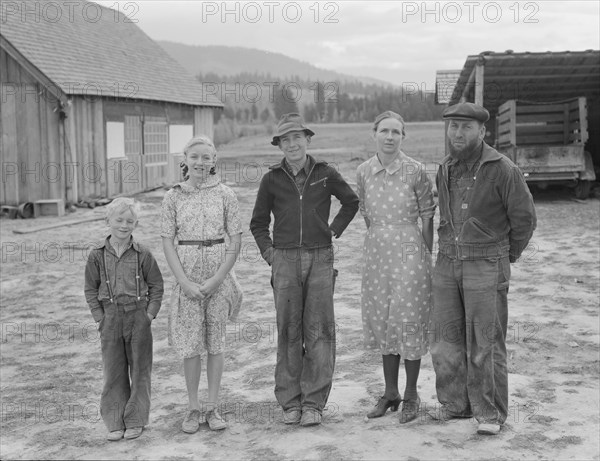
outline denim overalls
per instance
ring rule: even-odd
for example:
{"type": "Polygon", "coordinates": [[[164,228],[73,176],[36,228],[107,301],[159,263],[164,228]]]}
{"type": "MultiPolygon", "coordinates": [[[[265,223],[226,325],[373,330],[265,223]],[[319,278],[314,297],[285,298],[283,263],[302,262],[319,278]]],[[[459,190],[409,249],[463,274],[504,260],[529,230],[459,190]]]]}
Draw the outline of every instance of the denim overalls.
{"type": "Polygon", "coordinates": [[[148,299],[140,294],[140,276],[139,253],[131,248],[126,251],[134,251],[136,268],[136,298],[124,295],[115,297],[111,287],[106,255],[106,249],[103,249],[103,259],[104,273],[110,299],[102,301],[104,316],[99,324],[103,365],[104,385],[101,397],[100,408],[102,418],[109,431],[123,430],[129,428],[145,426],[149,420],[151,385],[152,355],[152,340],[151,323],[147,315],[148,299]]]}

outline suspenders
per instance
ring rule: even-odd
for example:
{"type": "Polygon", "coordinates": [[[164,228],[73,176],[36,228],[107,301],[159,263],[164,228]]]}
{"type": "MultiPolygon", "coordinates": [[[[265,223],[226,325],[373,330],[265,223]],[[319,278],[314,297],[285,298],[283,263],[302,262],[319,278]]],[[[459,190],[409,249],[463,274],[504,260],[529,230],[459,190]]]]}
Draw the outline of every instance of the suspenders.
{"type": "MultiPolygon", "coordinates": [[[[105,277],[109,296],[111,303],[114,303],[114,298],[111,286],[110,281],[109,275],[107,267],[107,261],[105,248],[103,248],[103,258],[105,277]]],[[[140,286],[139,263],[139,253],[134,250],[136,259],[136,293],[137,299],[139,302],[141,298],[140,295],[140,286]]]]}

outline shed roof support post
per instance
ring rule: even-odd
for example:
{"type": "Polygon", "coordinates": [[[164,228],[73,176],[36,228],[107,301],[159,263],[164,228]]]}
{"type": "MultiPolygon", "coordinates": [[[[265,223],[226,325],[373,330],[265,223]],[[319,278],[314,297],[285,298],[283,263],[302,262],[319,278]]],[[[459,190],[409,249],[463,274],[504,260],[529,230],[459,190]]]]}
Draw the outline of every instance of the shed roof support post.
{"type": "Polygon", "coordinates": [[[484,105],[484,72],[485,58],[480,55],[474,68],[475,76],[475,104],[482,106],[484,105]]]}
{"type": "Polygon", "coordinates": [[[471,86],[473,86],[475,78],[475,69],[473,69],[470,74],[466,84],[463,89],[461,96],[459,100],[459,103],[463,103],[468,101],[468,97],[471,86]]]}
{"type": "Polygon", "coordinates": [[[517,118],[517,109],[516,100],[510,100],[505,103],[509,108],[509,127],[510,143],[511,147],[516,147],[517,143],[517,128],[516,124],[517,118]]]}
{"type": "Polygon", "coordinates": [[[580,126],[579,125],[580,133],[580,142],[585,145],[589,138],[588,125],[588,117],[587,110],[586,97],[578,97],[579,114],[579,118],[580,126]]]}
{"type": "Polygon", "coordinates": [[[485,59],[481,54],[478,58],[476,63],[470,74],[466,84],[463,89],[459,102],[461,103],[468,102],[471,88],[474,87],[474,102],[479,105],[483,106],[484,86],[484,69],[485,59]]]}

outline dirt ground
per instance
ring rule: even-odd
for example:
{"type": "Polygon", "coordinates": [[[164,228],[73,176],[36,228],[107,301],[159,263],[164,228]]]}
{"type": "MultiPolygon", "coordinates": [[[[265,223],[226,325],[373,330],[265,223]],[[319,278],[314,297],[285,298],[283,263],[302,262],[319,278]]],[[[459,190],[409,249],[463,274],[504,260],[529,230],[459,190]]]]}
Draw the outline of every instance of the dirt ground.
{"type": "MultiPolygon", "coordinates": [[[[173,279],[162,252],[158,232],[160,204],[164,189],[139,195],[143,207],[136,238],[153,248],[167,284],[163,308],[153,325],[154,359],[151,419],[142,436],[134,441],[107,442],[98,404],[103,380],[99,340],[83,295],[83,270],[90,243],[104,238],[106,230],[102,220],[26,234],[15,234],[11,231],[62,222],[59,218],[47,217],[30,220],[0,220],[2,256],[1,297],[1,459],[519,459],[599,459],[599,250],[600,199],[577,201],[570,190],[556,189],[535,194],[539,223],[530,247],[519,262],[513,265],[509,302],[509,369],[510,415],[499,437],[477,436],[475,420],[457,420],[447,423],[435,423],[424,414],[412,423],[400,426],[396,412],[379,419],[366,421],[364,416],[384,390],[380,355],[363,350],[360,308],[361,252],[365,226],[358,216],[336,244],[338,278],[335,297],[337,329],[337,362],[333,387],[322,426],[307,428],[284,426],[273,392],[276,339],[273,305],[268,266],[259,258],[249,230],[243,234],[243,250],[235,269],[246,295],[238,322],[228,327],[229,346],[221,392],[222,410],[230,428],[215,434],[204,423],[198,433],[189,436],[179,430],[187,402],[181,363],[166,339],[168,300],[173,279]]],[[[436,406],[433,368],[429,354],[424,358],[419,382],[422,410],[436,406]]],[[[256,191],[257,181],[227,181],[239,197],[243,221],[248,225],[256,191]]],[[[62,221],[103,216],[103,208],[73,212],[62,221]]],[[[206,398],[206,377],[203,370],[200,398],[206,398]]],[[[350,172],[358,163],[348,163],[344,168],[350,172]]],[[[401,371],[400,386],[405,386],[401,371]]]]}

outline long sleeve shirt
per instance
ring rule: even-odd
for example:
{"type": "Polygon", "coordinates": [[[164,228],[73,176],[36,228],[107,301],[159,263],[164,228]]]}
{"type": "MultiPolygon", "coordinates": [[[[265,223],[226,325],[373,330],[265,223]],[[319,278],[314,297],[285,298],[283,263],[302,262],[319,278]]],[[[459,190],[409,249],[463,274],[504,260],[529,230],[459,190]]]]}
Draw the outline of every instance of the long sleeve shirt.
{"type": "Polygon", "coordinates": [[[119,304],[126,304],[134,302],[140,298],[148,301],[147,312],[156,318],[161,306],[164,289],[162,274],[156,261],[148,248],[136,242],[132,239],[130,245],[119,258],[107,238],[103,243],[90,252],[85,270],[85,282],[84,293],[93,317],[96,322],[100,321],[104,314],[102,303],[112,300],[119,304]],[[139,285],[136,281],[136,275],[139,275],[139,285]],[[107,286],[107,274],[110,288],[107,286]]]}

